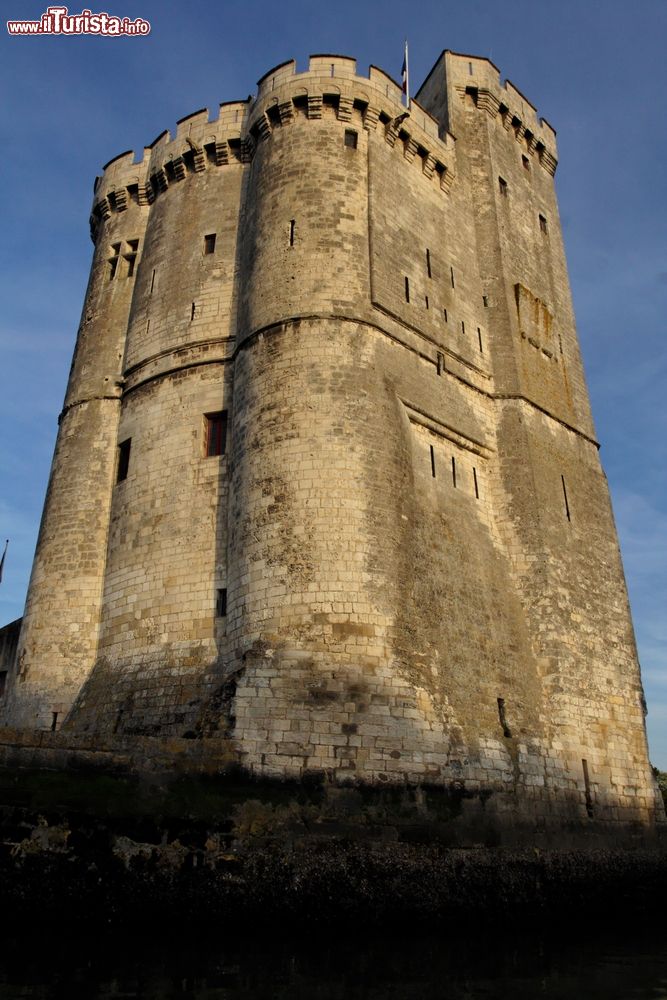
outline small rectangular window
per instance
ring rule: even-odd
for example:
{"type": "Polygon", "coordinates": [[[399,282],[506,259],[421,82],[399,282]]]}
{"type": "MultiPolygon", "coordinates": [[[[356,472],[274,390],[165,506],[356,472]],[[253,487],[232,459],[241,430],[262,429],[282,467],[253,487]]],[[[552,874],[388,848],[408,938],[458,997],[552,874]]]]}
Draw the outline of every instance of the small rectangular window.
{"type": "Polygon", "coordinates": [[[127,240],[127,252],[123,255],[127,265],[126,270],[126,275],[128,278],[133,277],[135,270],[136,258],[138,251],[139,243],[138,239],[127,240]]]}
{"type": "Polygon", "coordinates": [[[127,479],[129,470],[129,466],[131,446],[131,438],[129,438],[119,444],[118,449],[117,475],[116,482],[119,483],[127,479]]]}
{"type": "Polygon", "coordinates": [[[113,280],[116,275],[120,257],[121,243],[117,243],[111,245],[112,256],[108,259],[109,267],[109,280],[113,280]]]}
{"type": "Polygon", "coordinates": [[[545,216],[539,213],[539,224],[541,232],[545,234],[548,232],[547,220],[545,216]]]}
{"type": "Polygon", "coordinates": [[[216,239],[216,234],[215,233],[211,234],[206,234],[204,237],[204,255],[209,255],[215,253],[216,239]]]}
{"type": "Polygon", "coordinates": [[[508,197],[508,184],[500,175],[498,179],[499,183],[499,190],[502,197],[508,197]]]}
{"type": "Polygon", "coordinates": [[[216,617],[225,617],[227,613],[227,588],[219,588],[216,593],[216,617]]]}
{"type": "Polygon", "coordinates": [[[356,131],[348,129],[346,129],[344,135],[344,143],[345,147],[353,149],[357,149],[358,139],[358,135],[356,131]]]}
{"type": "Polygon", "coordinates": [[[205,456],[210,457],[224,455],[226,448],[227,424],[227,411],[221,411],[213,413],[205,414],[206,427],[205,442],[205,456]]]}
{"type": "Polygon", "coordinates": [[[529,171],[530,169],[530,162],[527,156],[523,155],[522,156],[522,164],[525,170],[529,171]]]}

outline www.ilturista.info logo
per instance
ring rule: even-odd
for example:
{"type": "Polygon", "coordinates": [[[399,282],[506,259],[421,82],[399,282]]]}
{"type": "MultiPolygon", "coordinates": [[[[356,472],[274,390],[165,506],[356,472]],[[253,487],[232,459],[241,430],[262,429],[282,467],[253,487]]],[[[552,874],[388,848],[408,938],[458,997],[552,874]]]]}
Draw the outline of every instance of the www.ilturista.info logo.
{"type": "Polygon", "coordinates": [[[89,9],[82,10],[80,14],[69,14],[66,6],[49,6],[38,21],[7,21],[7,30],[10,35],[30,35],[83,34],[113,36],[140,36],[149,34],[151,29],[149,21],[139,18],[132,20],[126,17],[119,17],[103,12],[94,15],[89,9]]]}

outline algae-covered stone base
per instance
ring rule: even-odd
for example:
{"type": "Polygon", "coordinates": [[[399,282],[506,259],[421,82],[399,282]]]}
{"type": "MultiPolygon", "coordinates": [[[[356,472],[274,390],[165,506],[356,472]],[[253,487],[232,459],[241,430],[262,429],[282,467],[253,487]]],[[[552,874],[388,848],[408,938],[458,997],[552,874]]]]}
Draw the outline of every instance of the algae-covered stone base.
{"type": "Polygon", "coordinates": [[[324,921],[340,917],[384,923],[400,919],[422,922],[508,917],[546,919],[575,907],[578,912],[644,912],[667,891],[667,852],[660,840],[648,841],[629,829],[623,846],[605,849],[603,830],[571,827],[560,844],[551,842],[546,831],[532,831],[533,844],[527,846],[528,830],[518,830],[501,845],[493,822],[468,827],[459,821],[465,803],[428,789],[344,789],[318,784],[251,782],[241,777],[142,777],[125,774],[4,770],[0,773],[0,906],[16,920],[35,917],[118,923],[156,919],[183,922],[324,921]]]}

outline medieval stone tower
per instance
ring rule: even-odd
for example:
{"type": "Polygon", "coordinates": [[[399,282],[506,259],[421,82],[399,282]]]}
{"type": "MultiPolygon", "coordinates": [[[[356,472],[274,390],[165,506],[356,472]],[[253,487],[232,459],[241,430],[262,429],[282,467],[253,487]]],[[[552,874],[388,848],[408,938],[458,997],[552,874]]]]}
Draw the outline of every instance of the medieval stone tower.
{"type": "Polygon", "coordinates": [[[653,821],[658,809],[647,751],[641,682],[615,530],[580,360],[553,182],[557,159],[554,131],[487,59],[443,52],[406,115],[397,83],[374,67],[362,78],[353,59],[315,55],[304,74],[285,62],[260,79],[256,99],[222,105],[216,121],[200,110],[157,137],[138,163],[130,152],[111,160],[97,182],[91,222],[95,252],[57,443],[16,661],[4,701],[4,722],[16,727],[58,729],[96,739],[161,737],[227,741],[248,772],[275,777],[325,773],[331,781],[422,783],[510,795],[514,806],[548,816],[653,821]]]}

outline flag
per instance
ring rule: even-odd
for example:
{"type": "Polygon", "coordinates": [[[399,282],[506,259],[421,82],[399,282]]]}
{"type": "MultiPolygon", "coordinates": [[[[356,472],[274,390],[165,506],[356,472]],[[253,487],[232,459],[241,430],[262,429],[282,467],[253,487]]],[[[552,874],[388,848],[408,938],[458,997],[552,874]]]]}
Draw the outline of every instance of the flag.
{"type": "Polygon", "coordinates": [[[401,72],[402,86],[402,91],[406,96],[406,104],[409,109],[410,104],[409,87],[408,49],[408,44],[406,38],[404,52],[404,58],[401,72]]]}
{"type": "Polygon", "coordinates": [[[0,583],[2,580],[3,570],[8,544],[8,540],[7,538],[2,556],[0,560],[0,583]]]}

